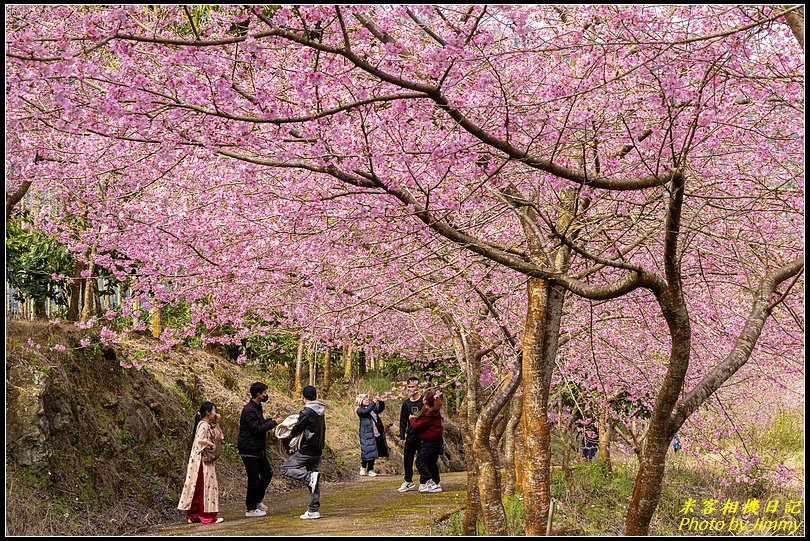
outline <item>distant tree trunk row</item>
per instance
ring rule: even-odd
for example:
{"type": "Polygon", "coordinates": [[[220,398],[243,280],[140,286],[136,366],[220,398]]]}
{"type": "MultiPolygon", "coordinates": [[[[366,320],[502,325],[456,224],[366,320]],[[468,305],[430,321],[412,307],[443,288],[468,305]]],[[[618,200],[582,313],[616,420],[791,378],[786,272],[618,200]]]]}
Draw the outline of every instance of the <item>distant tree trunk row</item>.
{"type": "MultiPolygon", "coordinates": [[[[333,348],[327,345],[323,346],[316,341],[299,339],[295,368],[294,383],[296,397],[301,395],[306,375],[306,384],[316,386],[322,394],[329,392],[335,379],[333,348]],[[322,356],[318,351],[319,347],[323,347],[322,356]]],[[[371,355],[364,349],[359,349],[349,344],[344,344],[340,350],[340,361],[343,367],[342,376],[343,383],[350,383],[354,377],[361,378],[368,376],[367,365],[370,361],[372,373],[377,373],[384,368],[383,359],[371,355]]]]}

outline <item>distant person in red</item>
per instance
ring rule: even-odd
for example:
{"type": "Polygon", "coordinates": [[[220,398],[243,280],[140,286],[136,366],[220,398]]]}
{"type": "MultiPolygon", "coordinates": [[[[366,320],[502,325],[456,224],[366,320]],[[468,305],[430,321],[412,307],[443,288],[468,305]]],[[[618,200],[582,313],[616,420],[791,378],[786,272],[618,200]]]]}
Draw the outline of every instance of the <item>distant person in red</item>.
{"type": "Polygon", "coordinates": [[[214,404],[210,402],[204,402],[195,417],[194,438],[188,464],[186,477],[178,508],[187,512],[187,523],[200,522],[206,524],[223,522],[223,518],[216,516],[218,512],[218,486],[215,467],[215,462],[206,462],[203,458],[203,449],[212,448],[225,438],[218,424],[220,417],[214,404]]]}
{"type": "Polygon", "coordinates": [[[424,405],[416,414],[409,416],[409,422],[414,431],[418,435],[421,445],[416,465],[421,477],[418,492],[442,492],[438,464],[439,457],[443,452],[443,434],[442,417],[440,411],[441,401],[440,397],[435,395],[431,390],[424,394],[424,405]]]}

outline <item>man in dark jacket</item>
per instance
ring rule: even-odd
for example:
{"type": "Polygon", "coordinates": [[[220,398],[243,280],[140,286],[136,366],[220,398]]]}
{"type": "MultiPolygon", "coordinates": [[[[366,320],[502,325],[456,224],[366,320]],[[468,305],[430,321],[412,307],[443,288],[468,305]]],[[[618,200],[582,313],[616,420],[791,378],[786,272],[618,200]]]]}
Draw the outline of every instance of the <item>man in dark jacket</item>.
{"type": "Polygon", "coordinates": [[[315,387],[307,385],[302,391],[302,399],[304,406],[299,415],[298,422],[292,427],[290,435],[294,437],[303,433],[299,450],[281,465],[281,475],[305,482],[310,490],[311,496],[309,507],[305,513],[298,518],[305,519],[320,519],[319,509],[320,505],[320,480],[319,465],[325,444],[325,435],[326,429],[324,413],[326,408],[323,403],[317,399],[317,393],[315,387]]]}
{"type": "Polygon", "coordinates": [[[404,481],[398,489],[401,493],[418,488],[413,481],[413,472],[414,460],[421,445],[419,438],[409,423],[409,416],[414,415],[422,409],[423,405],[423,398],[420,392],[419,385],[419,379],[415,377],[409,377],[406,384],[409,397],[403,402],[400,414],[400,444],[404,446],[404,481]]]}
{"type": "Polygon", "coordinates": [[[266,507],[262,502],[267,488],[272,478],[272,473],[266,453],[266,433],[280,423],[281,419],[264,419],[261,403],[268,401],[267,385],[260,382],[254,382],[250,388],[251,400],[244,406],[240,418],[240,427],[237,442],[237,447],[246,469],[248,480],[246,498],[246,517],[266,516],[266,507]]]}

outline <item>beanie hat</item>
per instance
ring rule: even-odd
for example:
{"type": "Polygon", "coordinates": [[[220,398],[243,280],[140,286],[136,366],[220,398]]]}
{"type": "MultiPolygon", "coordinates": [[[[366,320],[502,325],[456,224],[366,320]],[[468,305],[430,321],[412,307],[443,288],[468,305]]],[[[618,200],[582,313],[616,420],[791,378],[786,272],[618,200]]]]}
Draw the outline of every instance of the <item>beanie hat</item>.
{"type": "Polygon", "coordinates": [[[308,400],[315,400],[317,395],[315,387],[308,385],[303,388],[302,392],[302,396],[308,400]]]}

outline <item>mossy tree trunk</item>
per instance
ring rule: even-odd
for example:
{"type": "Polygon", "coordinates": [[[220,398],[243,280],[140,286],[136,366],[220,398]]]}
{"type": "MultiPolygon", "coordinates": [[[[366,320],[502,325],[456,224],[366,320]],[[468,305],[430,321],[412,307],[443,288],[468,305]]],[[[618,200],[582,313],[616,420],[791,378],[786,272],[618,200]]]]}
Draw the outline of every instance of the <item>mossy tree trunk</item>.
{"type": "Polygon", "coordinates": [[[48,318],[46,307],[46,297],[40,297],[33,300],[33,315],[34,319],[44,320],[48,318]]]}
{"type": "Polygon", "coordinates": [[[357,359],[358,369],[358,378],[366,378],[366,358],[365,351],[361,348],[356,350],[354,355],[357,359]]]}
{"type": "Polygon", "coordinates": [[[83,304],[81,314],[81,321],[84,322],[88,321],[94,314],[94,296],[95,280],[92,276],[94,269],[94,265],[91,259],[87,266],[86,271],[90,272],[85,280],[84,287],[83,304]]]}
{"type": "Polygon", "coordinates": [[[308,363],[308,367],[309,385],[316,386],[317,374],[317,343],[311,343],[310,348],[307,354],[308,363]]]}
{"type": "Polygon", "coordinates": [[[351,370],[352,364],[351,360],[352,352],[352,347],[349,343],[343,346],[342,355],[344,367],[344,372],[343,379],[344,383],[349,383],[351,380],[351,370]]]}
{"type": "Polygon", "coordinates": [[[463,422],[462,433],[465,456],[467,464],[466,505],[462,520],[462,535],[473,536],[477,534],[477,525],[480,513],[480,500],[478,484],[479,480],[479,470],[474,445],[474,429],[480,407],[480,384],[475,365],[470,366],[465,352],[465,348],[461,333],[451,324],[447,324],[453,332],[456,355],[464,375],[465,397],[463,401],[462,418],[463,422]]]}
{"type": "Polygon", "coordinates": [[[300,397],[303,389],[302,380],[303,359],[305,346],[305,340],[299,336],[299,340],[296,358],[295,377],[295,394],[294,398],[300,397]]]}
{"type": "Polygon", "coordinates": [[[532,459],[525,461],[526,484],[524,495],[526,535],[545,535],[551,498],[550,478],[551,454],[551,437],[548,419],[548,408],[551,380],[556,354],[565,290],[543,279],[529,278],[528,283],[528,306],[523,341],[523,376],[524,414],[522,419],[523,427],[523,442],[526,455],[532,459]]]}
{"type": "Polygon", "coordinates": [[[510,377],[502,380],[479,415],[475,428],[474,437],[474,449],[479,472],[479,496],[481,504],[481,512],[487,535],[507,535],[506,516],[502,500],[501,478],[498,463],[490,439],[494,423],[498,415],[512,396],[522,380],[520,366],[516,365],[510,377]]]}
{"type": "Polygon", "coordinates": [[[610,451],[610,447],[613,433],[613,421],[610,412],[610,406],[609,401],[605,400],[602,405],[600,411],[600,420],[598,430],[598,457],[603,460],[609,470],[612,470],[610,451]]]}
{"type": "Polygon", "coordinates": [[[86,281],[81,275],[81,271],[85,270],[86,266],[83,262],[76,260],[74,268],[73,279],[72,283],[69,286],[70,296],[67,317],[68,321],[79,321],[80,317],[80,307],[82,284],[86,281]]]}
{"type": "Polygon", "coordinates": [[[332,348],[326,345],[323,360],[323,391],[324,393],[328,392],[331,385],[332,375],[331,366],[331,362],[332,348]]]}
{"type": "Polygon", "coordinates": [[[521,423],[523,396],[513,398],[510,408],[508,420],[504,434],[504,467],[506,474],[505,491],[505,495],[514,497],[517,487],[516,460],[516,432],[521,423]]]}

